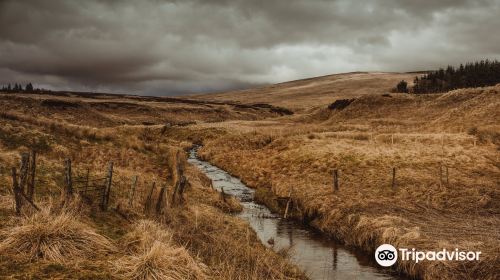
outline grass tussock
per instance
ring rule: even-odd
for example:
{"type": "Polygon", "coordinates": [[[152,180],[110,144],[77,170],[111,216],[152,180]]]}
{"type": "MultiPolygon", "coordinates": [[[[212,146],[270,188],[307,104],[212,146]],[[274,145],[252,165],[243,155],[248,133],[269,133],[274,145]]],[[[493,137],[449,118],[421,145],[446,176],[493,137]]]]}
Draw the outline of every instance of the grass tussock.
{"type": "Polygon", "coordinates": [[[126,235],[123,239],[124,246],[128,253],[114,262],[115,272],[117,276],[127,279],[143,279],[170,280],[193,279],[207,279],[204,266],[193,258],[184,247],[178,246],[174,244],[171,238],[171,234],[158,223],[148,220],[140,220],[134,226],[133,230],[126,235]]]}
{"type": "Polygon", "coordinates": [[[112,251],[114,246],[109,239],[97,233],[90,227],[79,221],[75,215],[70,212],[53,213],[50,208],[44,208],[39,212],[32,215],[21,218],[15,226],[4,228],[0,233],[3,239],[0,243],[0,252],[5,253],[18,254],[31,260],[38,259],[42,259],[52,261],[58,263],[63,263],[80,259],[90,258],[96,255],[104,255],[112,251]]]}

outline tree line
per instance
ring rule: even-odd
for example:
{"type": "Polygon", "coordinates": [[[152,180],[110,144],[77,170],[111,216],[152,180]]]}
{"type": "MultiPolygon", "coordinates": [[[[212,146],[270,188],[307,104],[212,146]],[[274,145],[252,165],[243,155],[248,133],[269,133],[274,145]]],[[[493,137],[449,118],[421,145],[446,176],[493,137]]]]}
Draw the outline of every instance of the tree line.
{"type": "Polygon", "coordinates": [[[33,84],[30,82],[31,83],[27,83],[23,88],[23,85],[17,83],[4,85],[1,87],[1,91],[4,92],[35,92],[48,91],[42,88],[34,88],[33,84]]]}
{"type": "Polygon", "coordinates": [[[420,94],[446,92],[454,89],[476,87],[491,86],[500,83],[500,62],[496,60],[481,60],[481,61],[466,63],[465,65],[461,64],[458,68],[449,65],[446,69],[442,68],[438,70],[428,72],[420,77],[415,77],[413,87],[408,87],[408,83],[402,79],[392,91],[400,92],[420,94]]]}

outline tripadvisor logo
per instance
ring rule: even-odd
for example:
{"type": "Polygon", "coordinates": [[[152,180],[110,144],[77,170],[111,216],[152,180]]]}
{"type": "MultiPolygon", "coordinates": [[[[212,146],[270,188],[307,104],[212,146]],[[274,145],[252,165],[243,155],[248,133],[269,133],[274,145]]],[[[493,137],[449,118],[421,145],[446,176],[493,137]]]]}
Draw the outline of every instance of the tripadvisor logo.
{"type": "Polygon", "coordinates": [[[383,244],[378,247],[375,253],[375,258],[378,264],[385,267],[391,266],[397,261],[398,253],[396,249],[396,248],[389,244],[383,244]]]}
{"type": "MultiPolygon", "coordinates": [[[[414,248],[410,249],[403,248],[399,248],[399,253],[401,261],[413,261],[417,263],[424,260],[433,261],[437,260],[440,261],[478,261],[481,253],[480,251],[459,251],[458,249],[452,250],[443,249],[439,251],[419,251],[414,248]]],[[[383,244],[378,247],[375,252],[375,259],[379,265],[386,267],[394,265],[398,258],[398,250],[393,246],[389,244],[383,244]]]]}

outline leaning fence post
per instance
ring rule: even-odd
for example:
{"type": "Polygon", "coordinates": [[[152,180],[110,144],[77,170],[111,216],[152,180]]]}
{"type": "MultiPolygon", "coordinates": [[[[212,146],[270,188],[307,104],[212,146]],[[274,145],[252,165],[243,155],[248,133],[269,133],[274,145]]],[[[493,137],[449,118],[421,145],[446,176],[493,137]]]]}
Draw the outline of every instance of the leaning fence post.
{"type": "Polygon", "coordinates": [[[158,217],[161,213],[163,202],[165,194],[166,187],[167,186],[163,185],[160,191],[157,202],[156,207],[156,214],[158,217]]]}
{"type": "Polygon", "coordinates": [[[17,172],[15,167],[14,166],[11,170],[12,172],[13,190],[15,202],[16,214],[20,215],[22,205],[22,201],[21,194],[22,190],[20,188],[18,184],[17,176],[17,172]]]}
{"type": "Polygon", "coordinates": [[[33,149],[31,153],[30,163],[29,168],[30,166],[29,179],[27,192],[27,196],[29,200],[33,201],[34,197],[35,184],[36,168],[36,153],[33,149]]]}
{"type": "Polygon", "coordinates": [[[334,191],[339,191],[338,176],[338,171],[339,170],[335,169],[334,168],[333,175],[334,191]]]}
{"type": "Polygon", "coordinates": [[[65,202],[69,200],[73,195],[72,176],[71,159],[67,158],[65,161],[65,183],[64,196],[64,200],[65,202]]]}
{"type": "Polygon", "coordinates": [[[21,155],[21,159],[20,178],[20,183],[19,181],[21,191],[24,193],[25,192],[25,188],[27,184],[28,178],[29,158],[29,153],[22,153],[21,155]]]}
{"type": "Polygon", "coordinates": [[[284,215],[284,219],[286,219],[288,215],[289,207],[289,206],[291,202],[291,195],[292,191],[290,190],[289,192],[288,199],[285,210],[284,215]]]}
{"type": "Polygon", "coordinates": [[[133,178],[133,182],[131,186],[131,188],[129,194],[129,203],[128,201],[129,207],[132,207],[133,202],[135,194],[136,185],[137,183],[138,177],[136,174],[133,178]]]}
{"type": "Polygon", "coordinates": [[[392,172],[392,189],[395,189],[396,185],[396,167],[393,167],[392,172]]]}
{"type": "Polygon", "coordinates": [[[221,197],[224,202],[226,202],[226,199],[224,189],[225,188],[221,187],[221,197]]]}
{"type": "Polygon", "coordinates": [[[109,202],[110,193],[112,185],[113,167],[113,162],[111,161],[108,166],[108,171],[106,184],[104,190],[103,203],[102,208],[104,211],[107,210],[107,209],[109,202]]]}

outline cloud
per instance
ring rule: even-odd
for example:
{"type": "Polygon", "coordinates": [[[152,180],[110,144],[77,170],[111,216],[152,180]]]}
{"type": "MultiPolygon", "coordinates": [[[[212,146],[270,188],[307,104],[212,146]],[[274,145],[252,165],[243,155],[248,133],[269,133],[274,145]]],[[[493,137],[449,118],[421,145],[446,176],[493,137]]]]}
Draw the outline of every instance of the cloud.
{"type": "Polygon", "coordinates": [[[494,35],[500,24],[500,0],[454,1],[412,1],[408,0],[360,1],[293,0],[283,1],[214,0],[168,1],[157,0],[141,1],[70,1],[18,1],[2,0],[0,4],[0,83],[29,81],[57,89],[117,91],[150,94],[176,94],[234,89],[319,75],[358,70],[407,71],[433,68],[483,58],[500,58],[500,37],[494,35]]]}

